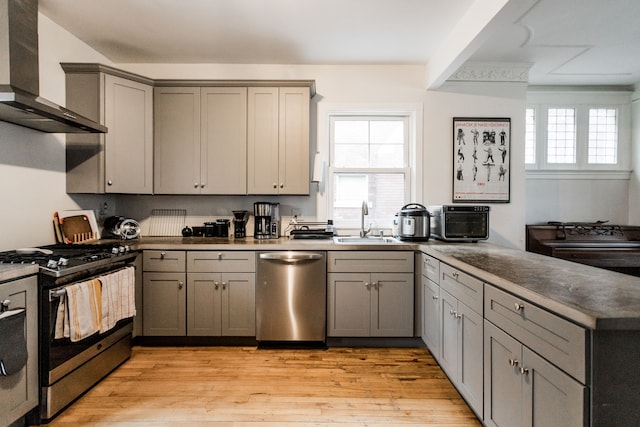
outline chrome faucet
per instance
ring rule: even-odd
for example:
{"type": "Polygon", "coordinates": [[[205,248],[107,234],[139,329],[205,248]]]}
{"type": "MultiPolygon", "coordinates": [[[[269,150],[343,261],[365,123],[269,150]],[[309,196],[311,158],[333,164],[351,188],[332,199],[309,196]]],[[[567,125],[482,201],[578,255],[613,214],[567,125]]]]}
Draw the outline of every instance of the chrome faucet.
{"type": "Polygon", "coordinates": [[[371,226],[366,230],[365,231],[364,220],[365,215],[368,215],[368,207],[366,199],[362,204],[361,215],[361,224],[360,237],[365,237],[371,230],[371,226]]]}

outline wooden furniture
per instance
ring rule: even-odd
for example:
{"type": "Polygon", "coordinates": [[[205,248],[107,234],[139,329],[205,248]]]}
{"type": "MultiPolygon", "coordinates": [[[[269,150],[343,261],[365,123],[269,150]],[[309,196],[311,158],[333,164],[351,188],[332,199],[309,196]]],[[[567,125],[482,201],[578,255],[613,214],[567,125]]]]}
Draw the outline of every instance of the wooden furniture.
{"type": "Polygon", "coordinates": [[[107,134],[68,134],[66,138],[67,193],[112,193],[153,194],[153,101],[152,80],[144,77],[99,64],[88,64],[62,63],[62,67],[66,74],[66,101],[67,107],[108,127],[107,134]]]}
{"type": "Polygon", "coordinates": [[[39,399],[38,369],[38,314],[37,281],[35,274],[28,277],[18,278],[0,283],[0,303],[7,301],[7,309],[25,308],[26,312],[24,334],[27,346],[27,352],[28,358],[25,366],[18,372],[9,376],[0,376],[0,425],[4,426],[9,425],[18,420],[38,405],[39,399]]]}
{"type": "Polygon", "coordinates": [[[187,256],[187,336],[255,336],[255,273],[256,263],[255,252],[249,251],[188,251],[187,256]]]}
{"type": "Polygon", "coordinates": [[[327,334],[331,337],[413,337],[414,318],[413,314],[414,300],[413,253],[404,251],[329,251],[328,255],[327,276],[328,283],[327,296],[328,325],[327,334]]]}

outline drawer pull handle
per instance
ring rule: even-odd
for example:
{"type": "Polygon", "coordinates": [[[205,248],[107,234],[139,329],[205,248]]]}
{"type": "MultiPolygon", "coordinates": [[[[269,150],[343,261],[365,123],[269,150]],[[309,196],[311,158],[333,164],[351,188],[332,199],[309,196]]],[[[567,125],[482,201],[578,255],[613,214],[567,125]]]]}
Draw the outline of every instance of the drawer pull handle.
{"type": "Polygon", "coordinates": [[[510,358],[509,361],[509,365],[512,366],[517,366],[519,363],[520,362],[516,359],[510,358]]]}
{"type": "Polygon", "coordinates": [[[440,298],[437,296],[432,296],[432,298],[435,302],[436,301],[440,298]]]}
{"type": "Polygon", "coordinates": [[[462,314],[458,313],[459,312],[454,312],[454,318],[459,320],[460,319],[463,317],[462,314]]]}
{"type": "Polygon", "coordinates": [[[223,255],[222,253],[218,253],[217,256],[219,260],[221,260],[223,256],[223,255]]]}
{"type": "Polygon", "coordinates": [[[166,254],[165,252],[161,252],[160,255],[160,259],[164,259],[166,255],[166,254]]]}
{"type": "Polygon", "coordinates": [[[515,311],[520,311],[524,310],[524,304],[517,302],[514,305],[515,311]]]}
{"type": "Polygon", "coordinates": [[[521,375],[525,376],[528,375],[529,371],[529,369],[527,368],[521,367],[519,368],[521,375]]]}
{"type": "Polygon", "coordinates": [[[459,277],[459,273],[455,272],[452,273],[453,279],[454,277],[457,281],[459,277]]]}

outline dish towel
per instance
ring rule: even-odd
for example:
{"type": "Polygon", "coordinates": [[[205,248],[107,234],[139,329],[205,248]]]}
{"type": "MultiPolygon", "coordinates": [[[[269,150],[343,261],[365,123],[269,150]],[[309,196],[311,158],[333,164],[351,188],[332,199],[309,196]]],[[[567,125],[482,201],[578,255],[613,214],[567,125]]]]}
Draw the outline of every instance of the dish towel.
{"type": "Polygon", "coordinates": [[[73,342],[79,341],[92,335],[100,330],[101,320],[102,316],[101,309],[101,282],[97,279],[86,281],[64,287],[66,294],[61,297],[57,312],[54,337],[57,339],[64,338],[68,338],[73,342]]]}
{"type": "Polygon", "coordinates": [[[0,375],[9,376],[18,372],[25,366],[28,357],[25,336],[25,326],[26,312],[24,308],[19,308],[0,313],[0,375]]]}
{"type": "Polygon", "coordinates": [[[119,320],[129,318],[135,316],[136,312],[135,303],[135,267],[127,267],[113,273],[99,277],[102,287],[102,315],[100,332],[105,332],[114,327],[119,320]]]}

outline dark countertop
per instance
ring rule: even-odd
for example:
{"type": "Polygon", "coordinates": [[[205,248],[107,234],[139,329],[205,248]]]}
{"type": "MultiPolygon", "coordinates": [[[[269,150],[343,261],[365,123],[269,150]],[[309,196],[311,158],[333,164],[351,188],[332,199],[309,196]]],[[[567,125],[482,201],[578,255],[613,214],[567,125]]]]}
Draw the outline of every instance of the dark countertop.
{"type": "Polygon", "coordinates": [[[192,237],[144,237],[128,242],[133,248],[163,250],[360,250],[400,250],[423,251],[488,283],[519,296],[589,329],[608,330],[640,330],[640,278],[558,259],[519,250],[502,247],[485,242],[473,243],[448,243],[437,241],[414,243],[371,245],[351,244],[336,244],[329,240],[280,239],[258,240],[252,238],[234,239],[192,237]]]}

